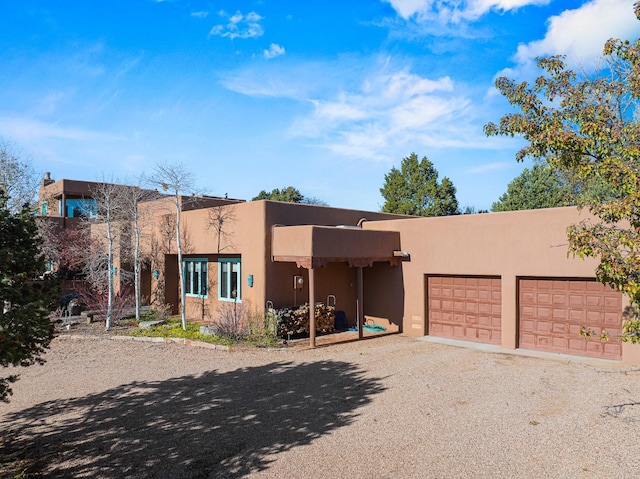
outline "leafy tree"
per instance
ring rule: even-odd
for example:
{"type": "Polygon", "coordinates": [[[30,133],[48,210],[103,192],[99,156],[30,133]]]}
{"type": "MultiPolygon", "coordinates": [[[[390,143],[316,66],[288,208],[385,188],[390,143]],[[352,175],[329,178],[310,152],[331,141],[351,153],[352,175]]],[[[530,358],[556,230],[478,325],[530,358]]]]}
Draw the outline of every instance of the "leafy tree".
{"type": "Polygon", "coordinates": [[[508,184],[507,190],[491,208],[493,212],[547,208],[567,206],[576,204],[574,192],[570,186],[555,169],[543,164],[535,164],[531,169],[525,168],[522,173],[508,184]]]}
{"type": "Polygon", "coordinates": [[[304,197],[298,189],[289,185],[288,187],[284,188],[281,190],[277,188],[274,189],[270,192],[263,190],[255,197],[251,201],[262,200],[266,200],[286,202],[293,203],[303,203],[304,197]]]}
{"type": "Polygon", "coordinates": [[[400,170],[393,167],[389,173],[385,175],[385,184],[380,190],[385,202],[382,208],[383,212],[420,216],[444,216],[458,214],[458,202],[456,198],[456,189],[449,178],[444,177],[441,183],[438,182],[438,173],[433,164],[425,156],[418,162],[418,156],[414,153],[403,159],[400,170]]]}
{"type": "MultiPolygon", "coordinates": [[[[44,258],[40,249],[41,243],[35,218],[26,204],[19,212],[11,212],[9,197],[4,191],[0,189],[0,303],[3,307],[0,316],[0,363],[1,367],[16,366],[27,366],[37,363],[41,364],[45,361],[41,357],[53,337],[54,329],[49,317],[50,311],[55,303],[54,282],[32,281],[36,275],[44,270],[44,258]]],[[[18,379],[17,374],[0,378],[0,400],[6,401],[11,392],[10,384],[18,379]]]]}
{"type": "MultiPolygon", "coordinates": [[[[547,161],[552,168],[556,168],[590,184],[603,185],[607,192],[607,196],[588,194],[583,203],[600,220],[595,222],[585,220],[568,228],[569,252],[579,257],[597,257],[601,260],[595,274],[599,281],[621,291],[629,297],[632,312],[624,317],[622,340],[640,343],[640,319],[638,313],[640,301],[640,124],[638,120],[640,93],[640,40],[632,42],[611,39],[605,44],[604,51],[607,67],[592,77],[581,76],[567,67],[563,57],[554,56],[537,60],[542,72],[533,86],[500,77],[496,82],[497,88],[519,112],[503,116],[498,125],[489,122],[484,128],[488,135],[522,135],[529,143],[517,153],[516,159],[521,160],[528,156],[547,161]]],[[[640,18],[640,1],[635,6],[636,17],[640,18]]]]}

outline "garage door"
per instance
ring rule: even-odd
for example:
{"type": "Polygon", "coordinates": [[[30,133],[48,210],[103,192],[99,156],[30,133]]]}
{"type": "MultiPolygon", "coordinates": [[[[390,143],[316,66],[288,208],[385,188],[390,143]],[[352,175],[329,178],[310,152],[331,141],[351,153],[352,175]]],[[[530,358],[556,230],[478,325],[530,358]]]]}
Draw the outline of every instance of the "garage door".
{"type": "Polygon", "coordinates": [[[519,347],[523,348],[610,359],[621,359],[621,340],[612,338],[605,343],[594,338],[587,340],[579,335],[581,327],[585,326],[599,333],[604,328],[611,334],[620,334],[621,328],[622,294],[595,281],[585,280],[531,279],[520,279],[519,284],[519,347]]]}
{"type": "Polygon", "coordinates": [[[427,301],[428,331],[429,335],[494,344],[501,344],[501,279],[493,277],[430,276],[427,276],[427,301]]]}

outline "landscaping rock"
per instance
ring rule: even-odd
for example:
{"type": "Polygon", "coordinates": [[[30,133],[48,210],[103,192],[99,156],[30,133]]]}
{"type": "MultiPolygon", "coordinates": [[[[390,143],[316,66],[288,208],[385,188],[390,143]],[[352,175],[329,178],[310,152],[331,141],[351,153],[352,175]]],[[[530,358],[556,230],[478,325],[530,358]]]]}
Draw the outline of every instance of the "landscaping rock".
{"type": "Polygon", "coordinates": [[[139,327],[143,329],[150,329],[155,326],[163,324],[167,323],[166,322],[165,320],[155,320],[153,321],[142,321],[139,323],[139,327]]]}
{"type": "Polygon", "coordinates": [[[206,325],[204,326],[200,326],[199,330],[200,334],[205,335],[209,335],[214,336],[218,334],[220,329],[216,326],[212,325],[206,325]]]}

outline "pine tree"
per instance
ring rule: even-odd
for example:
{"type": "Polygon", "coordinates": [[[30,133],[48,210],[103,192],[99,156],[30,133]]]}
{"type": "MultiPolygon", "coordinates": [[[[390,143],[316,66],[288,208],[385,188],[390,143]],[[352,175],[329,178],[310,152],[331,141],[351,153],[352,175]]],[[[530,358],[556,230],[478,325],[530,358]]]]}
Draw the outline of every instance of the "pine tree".
{"type": "MultiPolygon", "coordinates": [[[[51,307],[56,303],[55,283],[33,280],[37,273],[43,271],[45,266],[36,219],[27,204],[18,212],[9,211],[9,199],[5,192],[0,189],[0,303],[2,307],[0,315],[0,363],[1,367],[18,366],[27,366],[45,361],[41,358],[53,337],[54,328],[49,316],[51,307]]],[[[18,379],[18,375],[13,374],[7,377],[0,377],[0,400],[7,402],[11,391],[10,384],[18,379]]]]}

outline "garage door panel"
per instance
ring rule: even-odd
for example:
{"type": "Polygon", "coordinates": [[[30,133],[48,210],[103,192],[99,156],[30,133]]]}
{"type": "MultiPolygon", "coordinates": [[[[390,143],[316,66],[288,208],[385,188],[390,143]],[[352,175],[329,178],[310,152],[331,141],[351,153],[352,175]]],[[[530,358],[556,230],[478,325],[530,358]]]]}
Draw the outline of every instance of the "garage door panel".
{"type": "Polygon", "coordinates": [[[569,297],[569,303],[571,307],[580,308],[584,307],[584,296],[582,295],[571,294],[569,297]]]}
{"type": "Polygon", "coordinates": [[[552,279],[521,279],[519,283],[519,347],[524,348],[612,359],[621,359],[622,349],[620,339],[612,338],[607,342],[600,341],[596,338],[585,339],[579,335],[581,328],[587,326],[598,334],[605,328],[611,335],[621,334],[621,322],[622,295],[597,282],[588,280],[552,279]]]}
{"type": "Polygon", "coordinates": [[[569,315],[569,311],[565,309],[554,308],[552,311],[552,316],[553,320],[557,321],[558,320],[567,320],[567,319],[569,315]]]}
{"type": "Polygon", "coordinates": [[[598,307],[602,306],[601,302],[603,298],[599,296],[589,295],[587,295],[586,298],[587,307],[598,307]]]}
{"type": "Polygon", "coordinates": [[[427,277],[427,281],[429,334],[436,336],[440,336],[486,343],[501,344],[501,283],[499,279],[483,277],[427,277]],[[442,287],[443,284],[452,284],[451,288],[442,287]]]}
{"type": "Polygon", "coordinates": [[[534,308],[534,313],[532,317],[537,317],[543,319],[547,319],[552,317],[552,310],[549,308],[537,307],[539,308],[534,308]]]}
{"type": "Polygon", "coordinates": [[[553,322],[551,328],[552,333],[557,334],[567,334],[569,331],[569,325],[565,323],[553,322]]]}
{"type": "Polygon", "coordinates": [[[615,311],[619,311],[622,307],[622,297],[621,295],[618,297],[606,297],[605,300],[605,308],[610,309],[615,311]]]}

